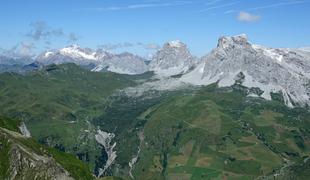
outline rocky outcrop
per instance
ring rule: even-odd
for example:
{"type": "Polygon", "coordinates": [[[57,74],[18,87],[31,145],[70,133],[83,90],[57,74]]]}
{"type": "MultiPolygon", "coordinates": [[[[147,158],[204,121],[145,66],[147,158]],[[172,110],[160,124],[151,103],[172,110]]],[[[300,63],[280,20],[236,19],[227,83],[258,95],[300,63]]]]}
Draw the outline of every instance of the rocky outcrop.
{"type": "Polygon", "coordinates": [[[28,138],[31,137],[31,134],[27,128],[25,123],[23,121],[19,127],[20,131],[22,134],[23,135],[28,138]]]}
{"type": "Polygon", "coordinates": [[[114,152],[115,145],[116,147],[116,142],[112,143],[112,141],[115,136],[115,134],[111,133],[103,132],[105,131],[98,130],[96,135],[95,136],[96,141],[101,145],[102,145],[107,155],[107,159],[103,168],[99,169],[98,177],[101,177],[104,173],[114,162],[116,157],[117,157],[116,152],[115,150],[114,152]]]}
{"type": "Polygon", "coordinates": [[[164,44],[163,48],[158,51],[153,58],[149,66],[150,66],[150,70],[153,71],[160,76],[164,76],[164,77],[182,74],[188,72],[196,63],[196,59],[190,52],[185,44],[180,41],[176,40],[178,41],[172,41],[165,44],[164,44]]]}
{"type": "Polygon", "coordinates": [[[104,61],[100,64],[91,70],[96,72],[101,71],[109,71],[121,74],[129,74],[131,75],[136,74],[140,74],[144,73],[148,71],[148,67],[145,62],[145,59],[141,58],[140,56],[134,55],[130,53],[123,53],[115,55],[114,55],[104,61]]]}
{"type": "Polygon", "coordinates": [[[35,150],[35,147],[30,147],[24,144],[27,140],[24,136],[20,134],[6,129],[0,128],[0,136],[1,142],[5,147],[8,151],[7,157],[9,161],[8,162],[7,178],[12,180],[17,179],[22,179],[26,180],[31,179],[41,179],[64,180],[72,180],[73,178],[71,177],[69,172],[65,170],[62,166],[55,161],[55,159],[42,149],[35,150]]]}
{"type": "Polygon", "coordinates": [[[238,75],[241,73],[245,76],[241,84],[250,88],[257,87],[264,91],[262,97],[269,100],[271,99],[271,92],[278,92],[282,93],[286,104],[291,107],[294,106],[294,103],[302,105],[310,104],[310,53],[305,51],[294,49],[275,49],[251,44],[245,35],[238,35],[240,36],[226,37],[221,37],[216,48],[209,54],[202,58],[202,62],[191,72],[182,77],[181,81],[196,85],[206,85],[217,82],[220,87],[230,86],[234,84],[238,75]]]}

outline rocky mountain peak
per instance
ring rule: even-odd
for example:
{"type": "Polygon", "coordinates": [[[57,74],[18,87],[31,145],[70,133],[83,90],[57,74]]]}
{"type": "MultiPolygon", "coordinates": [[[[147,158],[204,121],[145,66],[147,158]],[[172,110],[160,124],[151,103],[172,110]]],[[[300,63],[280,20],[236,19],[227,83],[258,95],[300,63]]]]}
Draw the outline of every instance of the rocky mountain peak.
{"type": "Polygon", "coordinates": [[[176,41],[171,41],[164,44],[163,48],[158,51],[157,52],[154,56],[150,64],[150,70],[154,71],[157,74],[161,76],[169,76],[184,73],[188,71],[189,69],[195,65],[196,59],[190,52],[186,45],[177,39],[176,41]]]}
{"type": "Polygon", "coordinates": [[[231,47],[239,46],[240,47],[247,47],[251,45],[248,40],[248,39],[247,35],[243,34],[235,36],[228,37],[230,36],[223,36],[219,38],[217,47],[219,48],[223,48],[225,49],[231,47]]]}
{"type": "Polygon", "coordinates": [[[97,60],[97,58],[95,56],[96,54],[97,53],[88,48],[82,48],[75,44],[70,46],[69,46],[59,50],[59,51],[62,55],[66,55],[75,58],[82,58],[92,60],[97,60]]]}
{"type": "Polygon", "coordinates": [[[236,83],[236,77],[241,73],[245,76],[242,81],[242,85],[251,88],[260,88],[263,92],[260,97],[270,100],[271,98],[271,93],[281,93],[286,104],[292,107],[296,103],[303,105],[307,104],[310,105],[310,88],[309,84],[310,80],[310,56],[307,52],[295,49],[278,49],[255,45],[251,45],[245,35],[237,35],[239,36],[227,37],[221,37],[217,48],[216,48],[203,58],[200,64],[198,64],[196,69],[192,71],[183,77],[184,81],[189,82],[194,84],[205,85],[216,83],[221,87],[227,87],[236,83]]]}
{"type": "Polygon", "coordinates": [[[186,49],[187,48],[185,44],[179,40],[172,40],[174,41],[167,42],[164,46],[164,48],[177,48],[177,49],[181,48],[186,49]]]}
{"type": "Polygon", "coordinates": [[[137,74],[141,74],[147,71],[148,69],[144,59],[141,57],[127,52],[123,52],[125,53],[111,55],[107,58],[105,58],[103,62],[99,64],[94,68],[91,70],[96,72],[101,71],[109,71],[121,74],[132,74],[130,75],[137,74]]]}

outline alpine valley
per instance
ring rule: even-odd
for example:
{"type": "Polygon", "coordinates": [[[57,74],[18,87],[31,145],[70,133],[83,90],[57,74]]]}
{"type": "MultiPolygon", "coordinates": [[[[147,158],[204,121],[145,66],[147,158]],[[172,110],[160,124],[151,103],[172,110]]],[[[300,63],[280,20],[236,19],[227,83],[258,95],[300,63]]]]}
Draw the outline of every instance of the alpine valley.
{"type": "Polygon", "coordinates": [[[310,52],[307,48],[295,49],[284,48],[278,49],[252,44],[244,34],[230,37],[220,37],[217,46],[209,53],[202,57],[193,56],[186,45],[180,41],[172,41],[167,43],[149,60],[130,53],[115,54],[101,49],[95,50],[74,45],[59,49],[43,52],[35,57],[18,57],[3,53],[0,58],[0,179],[158,179],[181,180],[234,179],[309,179],[310,172],[310,52]]]}

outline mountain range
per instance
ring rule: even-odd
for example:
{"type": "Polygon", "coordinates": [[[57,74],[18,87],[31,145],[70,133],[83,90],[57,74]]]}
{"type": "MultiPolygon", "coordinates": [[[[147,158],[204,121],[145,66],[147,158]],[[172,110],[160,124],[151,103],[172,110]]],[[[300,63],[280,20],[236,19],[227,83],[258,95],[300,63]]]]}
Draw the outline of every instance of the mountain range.
{"type": "Polygon", "coordinates": [[[217,47],[203,57],[196,57],[192,55],[186,45],[178,40],[169,42],[156,52],[150,61],[130,53],[115,54],[102,50],[93,50],[75,45],[45,52],[34,58],[7,57],[2,60],[0,78],[0,179],[21,179],[25,177],[29,179],[107,179],[165,179],[192,179],[196,180],[217,179],[308,179],[309,175],[310,158],[309,63],[309,53],[306,49],[268,48],[251,43],[245,35],[219,38],[217,47]]]}
{"type": "Polygon", "coordinates": [[[291,107],[296,103],[303,105],[310,105],[310,53],[299,49],[280,49],[268,48],[250,43],[245,35],[239,35],[241,36],[229,37],[221,37],[216,48],[209,54],[203,57],[196,69],[184,76],[183,80],[189,83],[207,85],[218,81],[219,86],[230,86],[234,84],[237,79],[243,85],[250,88],[259,88],[263,91],[262,94],[257,94],[266,99],[271,99],[271,93],[280,92],[282,93],[287,105],[291,107]]]}
{"type": "Polygon", "coordinates": [[[297,104],[305,106],[310,104],[310,52],[305,48],[294,49],[284,48],[279,49],[266,47],[250,43],[246,35],[240,35],[236,36],[219,38],[217,47],[205,56],[199,58],[192,55],[186,45],[178,40],[169,42],[163,45],[161,49],[157,51],[149,63],[146,59],[130,53],[114,54],[101,49],[95,50],[87,48],[82,48],[77,45],[69,46],[61,49],[49,51],[42,53],[32,60],[28,57],[22,58],[17,58],[6,56],[0,56],[0,68],[2,72],[5,71],[26,72],[41,68],[46,65],[55,64],[74,63],[95,72],[104,71],[108,71],[128,75],[142,74],[149,71],[153,71],[159,79],[167,79],[172,76],[180,75],[179,81],[193,85],[207,85],[218,82],[220,87],[231,86],[237,80],[243,85],[250,88],[258,88],[263,92],[252,93],[251,96],[259,96],[269,100],[271,99],[271,93],[276,93],[280,92],[283,96],[286,104],[291,107],[297,104]],[[35,62],[30,64],[31,61],[35,62]]]}

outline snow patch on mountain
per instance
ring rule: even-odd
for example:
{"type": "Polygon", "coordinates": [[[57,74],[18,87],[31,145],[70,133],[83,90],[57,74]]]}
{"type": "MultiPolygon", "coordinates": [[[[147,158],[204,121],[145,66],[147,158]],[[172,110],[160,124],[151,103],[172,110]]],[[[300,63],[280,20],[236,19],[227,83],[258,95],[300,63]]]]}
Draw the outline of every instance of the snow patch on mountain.
{"type": "Polygon", "coordinates": [[[299,50],[291,49],[273,49],[251,44],[245,35],[239,35],[241,36],[225,37],[220,37],[217,48],[213,50],[210,54],[202,58],[202,62],[192,71],[181,77],[181,81],[191,84],[198,85],[206,85],[218,82],[219,87],[224,87],[234,85],[236,76],[240,73],[244,73],[245,78],[242,84],[247,87],[257,87],[264,91],[262,97],[266,99],[271,99],[270,93],[282,93],[286,104],[291,107],[296,103],[303,105],[310,104],[310,54],[299,50]]]}
{"type": "Polygon", "coordinates": [[[74,63],[78,65],[86,65],[93,64],[97,65],[103,61],[105,57],[109,57],[109,53],[107,52],[96,50],[98,51],[93,51],[92,49],[86,48],[82,48],[77,45],[72,45],[61,49],[53,50],[45,52],[38,56],[37,55],[36,61],[41,63],[45,65],[53,64],[74,63]]]}
{"type": "Polygon", "coordinates": [[[182,48],[182,47],[184,44],[179,40],[176,40],[168,42],[168,44],[170,47],[177,48],[182,48]]]}
{"type": "Polygon", "coordinates": [[[279,52],[279,50],[270,48],[268,48],[258,45],[252,45],[253,48],[258,51],[263,53],[265,55],[271,58],[276,60],[281,63],[283,59],[283,54],[282,56],[279,52]]]}
{"type": "Polygon", "coordinates": [[[99,49],[95,51],[88,48],[82,48],[76,45],[73,45],[57,50],[45,52],[37,57],[37,61],[45,65],[53,64],[74,63],[78,65],[92,65],[92,71],[98,72],[101,71],[109,71],[121,74],[141,74],[149,70],[146,64],[144,59],[138,56],[129,53],[113,54],[103,50],[99,49]]]}
{"type": "Polygon", "coordinates": [[[44,54],[45,59],[46,58],[47,58],[55,53],[53,52],[49,52],[51,51],[47,52],[44,54]]]}
{"type": "Polygon", "coordinates": [[[62,49],[61,48],[59,52],[61,53],[61,54],[69,56],[75,58],[82,58],[90,60],[98,60],[98,58],[96,58],[96,52],[92,52],[92,50],[88,49],[83,49],[81,48],[77,45],[71,45],[73,46],[66,47],[62,49]]]}

